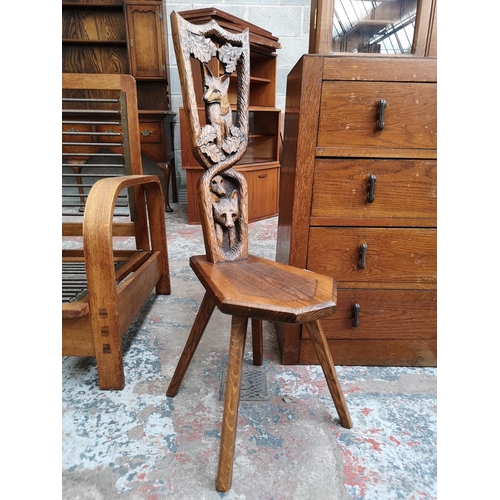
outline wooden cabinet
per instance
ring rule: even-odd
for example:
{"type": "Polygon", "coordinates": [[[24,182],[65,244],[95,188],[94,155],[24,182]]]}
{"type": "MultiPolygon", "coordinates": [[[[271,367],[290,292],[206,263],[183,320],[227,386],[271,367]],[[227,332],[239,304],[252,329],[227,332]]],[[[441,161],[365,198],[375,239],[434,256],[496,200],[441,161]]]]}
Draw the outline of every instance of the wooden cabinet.
{"type": "Polygon", "coordinates": [[[168,67],[168,54],[166,42],[166,24],[162,1],[118,0],[67,0],[62,2],[62,73],[131,74],[136,79],[140,126],[141,130],[141,152],[154,160],[162,171],[164,179],[165,207],[170,212],[168,197],[170,181],[172,182],[173,201],[177,201],[173,137],[173,119],[175,115],[171,110],[168,67]]]}
{"type": "MultiPolygon", "coordinates": [[[[436,59],[399,56],[340,55],[304,55],[288,75],[282,164],[281,169],[277,256],[278,261],[334,277],[338,283],[337,313],[321,321],[336,364],[357,365],[436,366],[436,314],[437,263],[436,250],[437,224],[436,212],[437,181],[436,59]]],[[[283,364],[318,363],[307,332],[299,326],[276,324],[283,364]]]]}
{"type": "MultiPolygon", "coordinates": [[[[278,194],[280,159],[279,133],[281,124],[281,110],[276,108],[276,49],[280,47],[278,39],[269,32],[229,14],[214,8],[209,8],[179,12],[182,17],[194,24],[202,24],[214,19],[224,28],[233,32],[240,32],[249,27],[250,35],[250,71],[249,110],[249,142],[246,154],[234,167],[247,179],[249,199],[249,221],[255,221],[278,215],[278,194]]],[[[186,170],[186,177],[188,204],[188,223],[197,225],[201,222],[196,188],[197,182],[203,170],[192,154],[190,146],[185,113],[182,106],[179,111],[181,138],[182,167],[186,170]]],[[[199,68],[197,66],[193,74],[201,126],[205,125],[205,114],[203,98],[201,94],[202,84],[199,68]]],[[[236,109],[236,78],[232,76],[229,91],[230,104],[236,109]]],[[[221,75],[223,71],[215,57],[209,64],[212,74],[221,75]]]]}

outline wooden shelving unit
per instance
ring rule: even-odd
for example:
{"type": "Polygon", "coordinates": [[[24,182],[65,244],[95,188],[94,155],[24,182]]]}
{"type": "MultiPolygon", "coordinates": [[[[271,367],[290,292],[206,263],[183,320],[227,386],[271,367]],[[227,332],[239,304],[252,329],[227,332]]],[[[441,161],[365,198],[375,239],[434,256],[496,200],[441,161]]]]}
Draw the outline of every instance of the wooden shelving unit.
{"type": "Polygon", "coordinates": [[[177,202],[173,136],[173,121],[175,113],[171,111],[166,35],[167,29],[163,1],[119,0],[68,0],[62,2],[62,73],[130,74],[136,79],[137,89],[142,153],[152,158],[163,172],[165,201],[166,210],[170,211],[167,192],[171,181],[172,187],[173,201],[177,202]]]}
{"type": "MultiPolygon", "coordinates": [[[[222,27],[233,32],[240,32],[248,27],[250,34],[250,72],[249,115],[249,143],[246,155],[234,167],[245,176],[248,185],[249,199],[249,220],[254,221],[276,216],[278,212],[278,198],[280,159],[279,154],[280,148],[279,137],[281,110],[276,108],[276,49],[281,47],[277,38],[267,31],[252,24],[214,8],[209,8],[179,12],[181,16],[194,24],[204,24],[213,19],[222,27]]],[[[188,203],[188,222],[192,224],[200,224],[199,207],[196,192],[196,184],[203,170],[191,153],[184,109],[180,107],[181,148],[182,166],[186,171],[188,203]]],[[[201,94],[202,86],[201,76],[195,83],[199,108],[200,124],[205,125],[204,103],[201,94]]],[[[236,110],[236,99],[235,84],[230,84],[229,97],[231,103],[236,110]]],[[[222,70],[214,58],[210,64],[212,73],[221,75],[222,70]]],[[[193,75],[198,75],[200,71],[193,71],[193,75]]]]}

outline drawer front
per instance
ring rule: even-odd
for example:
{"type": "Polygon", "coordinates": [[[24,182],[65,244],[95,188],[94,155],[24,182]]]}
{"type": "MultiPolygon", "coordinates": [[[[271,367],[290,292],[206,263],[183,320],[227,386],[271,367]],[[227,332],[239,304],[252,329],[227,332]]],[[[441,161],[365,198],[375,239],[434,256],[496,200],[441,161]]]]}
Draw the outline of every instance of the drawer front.
{"type": "Polygon", "coordinates": [[[157,144],[162,143],[162,137],[163,137],[161,124],[157,122],[150,122],[140,121],[139,125],[140,131],[140,137],[141,143],[151,143],[157,144]]]}
{"type": "Polygon", "coordinates": [[[167,158],[167,147],[165,141],[164,128],[159,121],[148,121],[140,120],[139,127],[140,131],[141,151],[143,154],[151,158],[157,162],[166,162],[167,158]]]}
{"type": "Polygon", "coordinates": [[[369,226],[369,219],[389,218],[393,220],[399,218],[436,219],[437,199],[437,171],[436,160],[410,160],[357,158],[359,159],[317,159],[315,166],[311,217],[319,217],[364,219],[369,226]]]}
{"type": "MultiPolygon", "coordinates": [[[[116,133],[121,134],[122,130],[121,125],[98,125],[95,130],[101,134],[105,134],[110,133],[108,134],[116,133]]],[[[97,140],[102,143],[122,143],[122,135],[102,135],[100,136],[96,136],[97,140]]]]}
{"type": "Polygon", "coordinates": [[[65,157],[65,162],[72,164],[83,164],[88,161],[92,153],[98,153],[100,148],[99,146],[88,145],[88,144],[96,141],[94,134],[90,135],[88,134],[94,131],[92,125],[84,124],[62,124],[63,140],[62,151],[63,155],[69,155],[65,157]],[[88,153],[90,156],[83,156],[84,153],[88,153]]]}
{"type": "Polygon", "coordinates": [[[349,147],[354,154],[353,148],[400,149],[428,149],[435,150],[437,146],[436,83],[365,82],[324,81],[322,87],[321,103],[317,139],[317,147],[349,147]],[[383,130],[377,130],[377,122],[380,117],[379,104],[382,99],[388,103],[383,114],[383,130]]]}
{"type": "MultiPolygon", "coordinates": [[[[358,227],[350,228],[338,227],[334,228],[312,227],[310,231],[307,262],[307,269],[331,276],[341,283],[352,283],[388,287],[381,284],[435,284],[437,277],[436,229],[390,228],[374,228],[358,227]],[[362,245],[367,245],[364,250],[362,245]]],[[[358,286],[349,284],[344,286],[358,286]]]]}
{"type": "MultiPolygon", "coordinates": [[[[437,295],[435,290],[410,290],[346,289],[338,288],[337,309],[335,314],[320,321],[327,339],[375,340],[437,339],[437,295]]],[[[307,330],[302,328],[302,338],[310,338],[307,330]]]]}
{"type": "MultiPolygon", "coordinates": [[[[349,366],[423,366],[437,366],[437,340],[395,340],[391,339],[385,340],[378,339],[374,340],[345,340],[328,339],[327,341],[335,364],[349,366]]],[[[300,345],[299,364],[320,364],[310,339],[303,339],[300,345]]]]}

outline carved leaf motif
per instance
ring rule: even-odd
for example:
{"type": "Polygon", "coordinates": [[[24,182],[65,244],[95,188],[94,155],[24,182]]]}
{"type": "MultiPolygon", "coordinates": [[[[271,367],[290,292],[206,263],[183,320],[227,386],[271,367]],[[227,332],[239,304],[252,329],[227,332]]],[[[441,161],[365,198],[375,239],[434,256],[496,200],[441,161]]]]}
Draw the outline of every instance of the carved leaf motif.
{"type": "Polygon", "coordinates": [[[230,132],[233,137],[242,137],[243,135],[241,129],[233,125],[231,125],[230,128],[230,132]]]}
{"type": "Polygon", "coordinates": [[[238,150],[241,142],[240,138],[236,137],[228,137],[224,139],[222,144],[222,148],[225,152],[229,154],[234,152],[238,150]]]}
{"type": "Polygon", "coordinates": [[[240,140],[236,137],[228,137],[222,141],[222,149],[228,154],[233,153],[238,150],[238,149],[240,145],[240,140]]]}
{"type": "Polygon", "coordinates": [[[230,129],[230,136],[225,138],[223,141],[222,148],[225,152],[229,154],[234,152],[238,150],[240,146],[243,136],[241,129],[231,124],[230,129]]]}
{"type": "Polygon", "coordinates": [[[188,43],[189,50],[192,55],[203,63],[208,63],[212,57],[216,55],[217,51],[217,47],[209,38],[205,38],[204,36],[195,34],[191,32],[188,32],[189,36],[188,43]]]}
{"type": "Polygon", "coordinates": [[[216,138],[216,133],[215,129],[212,125],[208,124],[201,128],[199,138],[198,136],[197,144],[198,146],[205,145],[209,143],[214,141],[216,138]]]}
{"type": "Polygon", "coordinates": [[[210,158],[214,163],[217,163],[225,159],[225,157],[220,149],[214,144],[208,144],[206,145],[201,145],[199,149],[204,154],[210,158]]]}
{"type": "Polygon", "coordinates": [[[236,69],[236,64],[242,53],[242,48],[233,46],[227,42],[225,45],[219,48],[219,60],[226,65],[225,72],[229,74],[233,73],[236,69]]]}

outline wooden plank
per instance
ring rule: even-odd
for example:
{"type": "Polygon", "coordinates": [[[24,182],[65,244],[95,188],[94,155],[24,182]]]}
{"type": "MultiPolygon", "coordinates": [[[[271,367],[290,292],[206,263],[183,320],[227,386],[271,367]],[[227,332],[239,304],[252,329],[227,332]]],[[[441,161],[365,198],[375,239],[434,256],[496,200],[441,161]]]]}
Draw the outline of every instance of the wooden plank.
{"type": "Polygon", "coordinates": [[[127,280],[119,285],[117,291],[117,305],[119,328],[122,336],[138,313],[143,305],[146,299],[152,291],[155,283],[160,279],[160,256],[158,252],[155,252],[148,261],[127,280]]]}
{"type": "Polygon", "coordinates": [[[94,344],[89,314],[84,317],[80,318],[63,318],[62,326],[63,330],[62,341],[62,356],[95,356],[94,344]]]}
{"type": "Polygon", "coordinates": [[[367,54],[339,53],[331,56],[319,56],[324,58],[324,72],[323,79],[328,80],[351,81],[374,81],[397,82],[437,82],[437,62],[435,58],[419,58],[409,55],[387,55],[367,54]]]}

